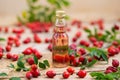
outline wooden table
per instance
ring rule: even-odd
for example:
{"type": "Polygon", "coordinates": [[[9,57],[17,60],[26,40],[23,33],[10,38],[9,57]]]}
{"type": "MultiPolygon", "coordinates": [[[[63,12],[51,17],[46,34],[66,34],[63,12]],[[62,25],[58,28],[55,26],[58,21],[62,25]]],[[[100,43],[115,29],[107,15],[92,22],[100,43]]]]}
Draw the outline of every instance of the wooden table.
{"type": "MultiPolygon", "coordinates": [[[[18,48],[14,47],[12,48],[11,53],[15,53],[17,54],[21,53],[24,49],[31,46],[32,47],[38,49],[41,53],[42,51],[43,56],[41,60],[41,61],[45,59],[49,60],[50,64],[52,64],[52,53],[47,50],[47,48],[48,44],[46,44],[43,42],[39,44],[37,44],[32,41],[31,43],[27,44],[28,45],[23,44],[19,47],[18,48]]],[[[65,80],[62,77],[61,73],[67,69],[65,68],[51,68],[53,67],[49,68],[45,70],[41,70],[41,76],[40,76],[37,78],[33,78],[30,80],[65,80]],[[51,79],[46,77],[45,74],[46,71],[50,69],[52,69],[56,71],[58,75],[59,74],[61,74],[54,77],[56,78],[51,79]]],[[[100,71],[105,70],[105,69],[108,65],[112,65],[111,64],[112,59],[118,59],[120,62],[120,54],[118,55],[117,55],[109,59],[109,63],[107,64],[104,62],[99,62],[97,63],[92,67],[88,69],[85,70],[88,71],[88,72],[87,76],[83,79],[78,78],[76,74],[74,74],[67,79],[70,80],[92,80],[89,74],[89,72],[93,71],[100,71]]],[[[7,67],[11,62],[14,63],[16,62],[13,62],[7,59],[3,58],[0,61],[0,74],[1,72],[5,72],[10,75],[7,77],[4,77],[7,79],[1,79],[0,77],[0,80],[8,80],[8,77],[12,77],[14,76],[23,77],[20,79],[24,80],[28,80],[25,77],[25,72],[16,72],[11,69],[7,67]]],[[[71,40],[73,36],[74,36],[76,31],[78,30],[82,32],[82,37],[79,39],[86,39],[87,34],[84,31],[83,32],[81,28],[79,29],[73,26],[72,25],[71,32],[68,32],[68,34],[70,38],[70,44],[72,43],[71,40]]],[[[31,37],[32,38],[33,36],[29,29],[25,28],[25,34],[24,32],[20,41],[22,42],[22,39],[23,41],[26,37],[27,36],[31,37]]],[[[42,42],[46,37],[51,38],[52,34],[53,34],[52,31],[51,29],[49,34],[47,33],[39,33],[40,38],[41,36],[42,42]]],[[[8,34],[1,32],[0,33],[0,37],[4,37],[6,40],[8,36],[13,35],[15,34],[11,33],[12,28],[16,27],[14,26],[10,25],[12,26],[8,26],[11,27],[9,32],[8,34]]],[[[113,25],[113,23],[106,23],[105,26],[106,26],[105,28],[107,29],[113,25]]],[[[1,46],[5,47],[6,43],[7,42],[0,42],[0,46],[1,46]]],[[[84,26],[93,27],[91,26],[87,23],[83,23],[82,27],[83,26],[84,26]]],[[[79,67],[75,67],[76,72],[80,69],[79,67]]],[[[119,22],[118,24],[120,24],[119,22]]],[[[68,26],[70,26],[69,24],[68,26]]],[[[78,45],[78,42],[77,43],[78,45]]]]}

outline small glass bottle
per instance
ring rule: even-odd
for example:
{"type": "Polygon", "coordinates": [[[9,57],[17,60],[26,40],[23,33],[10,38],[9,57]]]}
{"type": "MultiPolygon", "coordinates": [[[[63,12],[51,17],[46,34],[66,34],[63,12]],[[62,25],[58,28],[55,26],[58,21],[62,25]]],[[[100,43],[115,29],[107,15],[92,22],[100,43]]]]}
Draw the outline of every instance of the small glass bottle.
{"type": "Polygon", "coordinates": [[[52,39],[53,47],[52,51],[53,61],[53,66],[56,67],[60,67],[58,68],[62,67],[65,67],[69,65],[69,60],[68,47],[69,43],[68,36],[66,33],[65,26],[66,28],[65,16],[66,16],[64,11],[57,11],[56,14],[55,30],[55,34],[54,32],[52,39]]]}

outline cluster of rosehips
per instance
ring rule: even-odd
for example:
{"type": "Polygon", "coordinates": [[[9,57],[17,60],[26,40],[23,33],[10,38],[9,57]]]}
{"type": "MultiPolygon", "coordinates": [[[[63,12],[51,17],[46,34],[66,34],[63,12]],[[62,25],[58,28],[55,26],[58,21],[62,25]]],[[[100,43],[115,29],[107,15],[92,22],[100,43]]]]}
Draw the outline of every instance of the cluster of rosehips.
{"type": "Polygon", "coordinates": [[[117,68],[119,67],[119,61],[115,59],[113,59],[112,62],[112,66],[109,66],[107,67],[105,72],[104,73],[106,74],[114,72],[117,72],[117,68]]]}
{"type": "MultiPolygon", "coordinates": [[[[22,53],[25,55],[31,55],[34,54],[39,60],[42,56],[42,54],[36,49],[34,49],[30,47],[26,48],[22,53]]],[[[32,65],[33,63],[34,65],[34,61],[33,57],[31,57],[27,59],[28,64],[32,65]]]]}
{"type": "Polygon", "coordinates": [[[107,49],[108,51],[108,56],[113,56],[119,53],[120,51],[119,47],[111,46],[107,49]]]}
{"type": "MultiPolygon", "coordinates": [[[[7,53],[6,56],[7,59],[12,59],[13,61],[17,61],[18,59],[18,55],[16,54],[7,53]]],[[[2,58],[4,54],[3,55],[3,50],[4,50],[1,46],[0,48],[0,60],[2,58]]]]}
{"type": "Polygon", "coordinates": [[[49,32],[49,30],[52,25],[52,23],[48,22],[49,23],[45,22],[46,23],[42,22],[30,22],[32,23],[27,23],[26,26],[30,28],[32,32],[35,32],[33,33],[38,32],[49,32]]]}
{"type": "MultiPolygon", "coordinates": [[[[75,71],[72,67],[70,67],[66,69],[67,70],[62,73],[62,77],[65,79],[69,78],[70,76],[71,75],[76,72],[75,71]]],[[[81,78],[84,78],[86,76],[87,72],[84,70],[80,70],[77,72],[77,76],[81,78]]],[[[51,70],[50,70],[46,72],[47,77],[50,78],[54,78],[56,75],[55,71],[51,70]]]]}
{"type": "Polygon", "coordinates": [[[40,77],[40,72],[36,64],[34,64],[31,66],[31,70],[30,71],[26,73],[26,77],[27,79],[31,79],[32,77],[37,78],[39,75],[40,77]]]}

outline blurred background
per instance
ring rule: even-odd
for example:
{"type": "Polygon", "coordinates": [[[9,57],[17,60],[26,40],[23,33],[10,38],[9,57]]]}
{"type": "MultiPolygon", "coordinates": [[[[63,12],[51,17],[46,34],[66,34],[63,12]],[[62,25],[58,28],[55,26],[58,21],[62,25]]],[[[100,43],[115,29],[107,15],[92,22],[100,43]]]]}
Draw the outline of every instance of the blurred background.
{"type": "MultiPolygon", "coordinates": [[[[74,19],[78,18],[76,19],[81,19],[83,21],[88,21],[96,19],[102,18],[108,21],[112,21],[117,19],[120,18],[120,0],[69,0],[71,5],[68,7],[64,8],[68,15],[70,15],[70,17],[74,19]]],[[[27,0],[0,0],[0,22],[4,20],[2,19],[6,20],[6,18],[12,20],[10,19],[14,20],[16,15],[20,15],[22,11],[28,8],[26,4],[27,4],[26,1],[27,0]]],[[[45,2],[48,0],[40,0],[40,3],[45,5],[49,5],[45,2]]]]}

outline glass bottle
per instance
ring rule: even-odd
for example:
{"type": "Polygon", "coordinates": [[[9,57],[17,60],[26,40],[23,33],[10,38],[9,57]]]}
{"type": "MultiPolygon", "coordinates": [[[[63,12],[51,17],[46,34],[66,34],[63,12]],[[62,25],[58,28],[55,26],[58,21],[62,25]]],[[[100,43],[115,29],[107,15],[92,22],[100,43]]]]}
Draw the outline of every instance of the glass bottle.
{"type": "Polygon", "coordinates": [[[69,65],[69,60],[68,47],[69,43],[68,36],[65,29],[66,29],[65,26],[66,28],[65,16],[66,16],[64,11],[57,11],[56,14],[55,31],[55,33],[53,35],[52,39],[53,47],[52,51],[53,61],[53,66],[56,67],[60,67],[58,68],[62,67],[65,67],[69,65]]]}

